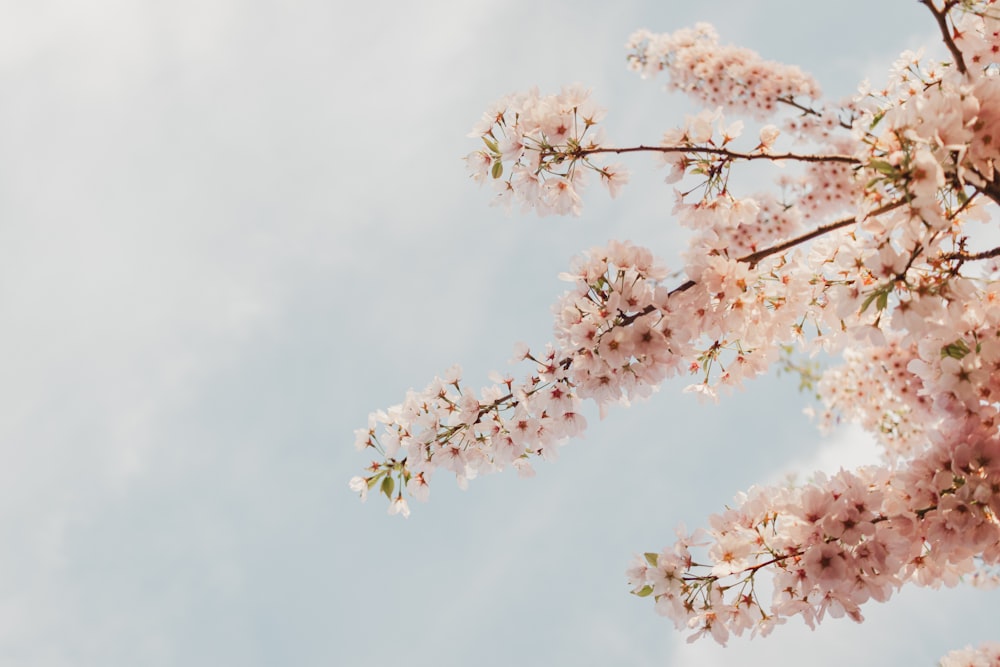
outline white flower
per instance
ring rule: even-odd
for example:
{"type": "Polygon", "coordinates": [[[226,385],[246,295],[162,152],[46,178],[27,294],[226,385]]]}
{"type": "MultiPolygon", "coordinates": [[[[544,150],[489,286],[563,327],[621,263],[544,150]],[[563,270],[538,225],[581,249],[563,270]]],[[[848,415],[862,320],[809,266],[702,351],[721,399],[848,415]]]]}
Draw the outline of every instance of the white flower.
{"type": "Polygon", "coordinates": [[[424,473],[418,473],[412,477],[406,485],[407,492],[418,501],[425,502],[429,499],[429,486],[425,479],[424,473]]]}
{"type": "Polygon", "coordinates": [[[601,182],[607,187],[612,198],[616,198],[622,186],[628,182],[629,178],[629,172],[622,164],[615,164],[606,166],[599,170],[601,177],[601,182]]]}
{"type": "Polygon", "coordinates": [[[349,488],[354,492],[359,493],[362,501],[366,501],[368,489],[368,479],[358,476],[353,476],[349,482],[349,488]]]}
{"type": "Polygon", "coordinates": [[[768,153],[772,148],[776,140],[780,133],[780,131],[776,126],[769,124],[762,127],[760,131],[760,143],[759,150],[763,153],[768,153]]]}
{"type": "Polygon", "coordinates": [[[713,124],[721,115],[719,111],[710,111],[706,110],[692,117],[688,117],[687,122],[687,135],[691,142],[698,144],[703,144],[708,142],[712,139],[713,131],[713,124]]]}
{"type": "Polygon", "coordinates": [[[407,502],[400,493],[390,505],[388,509],[388,514],[391,515],[401,514],[404,518],[408,518],[410,511],[407,502]]]}

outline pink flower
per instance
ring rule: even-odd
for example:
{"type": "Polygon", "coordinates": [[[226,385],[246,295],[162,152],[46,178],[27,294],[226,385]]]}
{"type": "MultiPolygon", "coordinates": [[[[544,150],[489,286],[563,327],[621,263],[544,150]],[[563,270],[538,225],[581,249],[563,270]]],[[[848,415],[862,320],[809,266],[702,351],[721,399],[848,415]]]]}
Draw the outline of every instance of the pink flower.
{"type": "Polygon", "coordinates": [[[623,186],[628,183],[629,177],[629,172],[622,164],[615,164],[603,167],[600,171],[601,181],[608,189],[611,197],[616,198],[623,186]]]}

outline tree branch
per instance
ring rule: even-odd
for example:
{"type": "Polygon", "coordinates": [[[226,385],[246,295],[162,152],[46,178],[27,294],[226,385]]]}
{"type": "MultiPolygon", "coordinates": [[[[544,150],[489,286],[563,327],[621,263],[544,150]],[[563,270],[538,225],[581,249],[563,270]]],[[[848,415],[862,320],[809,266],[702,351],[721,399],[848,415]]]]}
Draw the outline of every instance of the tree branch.
{"type": "MultiPolygon", "coordinates": [[[[804,115],[810,115],[820,117],[822,114],[816,110],[808,106],[798,102],[789,96],[790,97],[779,97],[775,98],[777,102],[785,104],[802,111],[804,115]]],[[[841,120],[839,120],[839,125],[843,128],[848,130],[852,129],[852,125],[841,120]]]]}
{"type": "MultiPolygon", "coordinates": [[[[820,226],[806,233],[775,245],[738,258],[737,261],[749,263],[753,266],[766,257],[779,253],[840,228],[842,228],[859,221],[857,217],[851,216],[820,226]]],[[[903,205],[906,201],[900,200],[882,206],[870,212],[867,217],[877,216],[895,209],[903,205]]],[[[698,284],[693,280],[688,280],[669,291],[669,296],[686,291],[698,284]]],[[[653,311],[653,307],[649,307],[643,311],[626,318],[626,324],[653,311]]],[[[1000,247],[996,252],[1000,256],[1000,247]]]]}
{"type": "Polygon", "coordinates": [[[980,189],[984,194],[995,202],[1000,204],[1000,184],[995,181],[986,181],[984,185],[980,189]]]}
{"type": "Polygon", "coordinates": [[[1000,204],[1000,182],[997,181],[997,174],[991,181],[981,175],[978,170],[972,169],[973,172],[982,179],[983,183],[982,185],[973,185],[981,192],[998,204],[1000,204]]]}
{"type": "Polygon", "coordinates": [[[948,0],[944,5],[942,9],[938,10],[934,3],[934,0],[919,0],[920,4],[925,5],[931,12],[934,16],[937,22],[944,42],[954,58],[956,67],[960,73],[967,74],[967,68],[963,56],[954,41],[952,33],[947,24],[947,14],[950,9],[957,4],[957,0],[948,0]]]}
{"type": "Polygon", "coordinates": [[[680,153],[705,153],[717,155],[731,159],[750,160],[789,161],[812,162],[834,162],[861,165],[861,161],[852,156],[837,154],[804,154],[786,153],[780,154],[758,153],[743,153],[717,147],[685,146],[640,146],[621,148],[610,147],[587,149],[581,149],[568,153],[572,157],[584,157],[592,154],[607,153],[621,154],[639,152],[680,153]]]}
{"type": "Polygon", "coordinates": [[[962,262],[971,261],[975,261],[994,258],[1000,256],[1000,247],[996,247],[992,249],[976,253],[970,253],[966,251],[959,251],[943,255],[941,259],[948,260],[958,260],[962,262]]]}
{"type": "MultiPolygon", "coordinates": [[[[750,263],[752,267],[766,257],[783,251],[820,236],[858,221],[857,217],[852,216],[820,226],[811,231],[778,244],[755,252],[739,258],[738,261],[750,263]]],[[[877,216],[897,208],[902,205],[904,201],[897,201],[882,206],[869,213],[867,217],[877,216]]]]}

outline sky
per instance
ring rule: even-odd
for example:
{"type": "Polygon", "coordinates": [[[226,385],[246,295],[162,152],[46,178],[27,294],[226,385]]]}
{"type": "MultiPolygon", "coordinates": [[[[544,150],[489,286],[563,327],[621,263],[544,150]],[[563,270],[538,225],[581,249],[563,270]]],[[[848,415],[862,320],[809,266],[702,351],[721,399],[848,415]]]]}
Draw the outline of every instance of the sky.
{"type": "Polygon", "coordinates": [[[751,485],[873,459],[863,434],[846,429],[824,440],[801,411],[807,402],[790,378],[764,378],[717,404],[701,404],[676,381],[642,404],[613,410],[530,480],[504,473],[475,480],[462,492],[443,474],[409,519],[388,516],[377,496],[362,505],[346,485],[369,461],[352,447],[356,427],[457,361],[473,386],[507,365],[514,343],[542,344],[551,338],[551,305],[566,286],[556,278],[577,253],[615,237],[647,245],[676,267],[684,236],[671,216],[672,194],[649,159],[632,160],[633,181],[614,203],[594,187],[579,219],[505,215],[467,177],[462,157],[478,147],[466,134],[491,102],[512,91],[582,82],[608,110],[607,135],[619,144],[651,142],[693,110],[688,102],[625,70],[623,42],[635,28],[670,31],[704,20],[715,24],[723,38],[812,71],[832,99],[851,94],[865,76],[877,82],[901,50],[934,44],[934,25],[915,1],[749,2],[450,1],[350,3],[326,0],[91,0],[0,1],[0,347],[0,666],[335,665],[401,664],[438,667],[532,665],[931,665],[948,650],[994,638],[997,591],[905,589],[887,604],[867,606],[865,624],[830,620],[813,633],[794,621],[765,639],[689,645],[646,601],[629,596],[623,572],[634,554],[666,547],[680,522],[693,529],[751,485]]]}

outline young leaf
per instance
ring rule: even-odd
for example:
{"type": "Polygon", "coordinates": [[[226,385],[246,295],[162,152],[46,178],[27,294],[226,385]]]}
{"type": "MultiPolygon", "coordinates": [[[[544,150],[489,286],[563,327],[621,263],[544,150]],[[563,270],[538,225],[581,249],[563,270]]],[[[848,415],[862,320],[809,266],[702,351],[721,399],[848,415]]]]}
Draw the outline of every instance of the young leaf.
{"type": "Polygon", "coordinates": [[[391,501],[395,485],[394,479],[390,476],[386,476],[382,482],[381,486],[381,490],[391,501]]]}
{"type": "Polygon", "coordinates": [[[862,304],[860,311],[860,313],[864,313],[875,299],[878,295],[878,291],[872,291],[866,298],[862,304]]]}
{"type": "Polygon", "coordinates": [[[634,592],[635,595],[639,597],[647,597],[652,594],[653,590],[653,586],[648,584],[647,584],[639,590],[634,592]]]}
{"type": "Polygon", "coordinates": [[[871,160],[867,165],[879,172],[890,176],[894,176],[898,173],[897,168],[888,162],[881,160],[871,160]]]}
{"type": "Polygon", "coordinates": [[[962,339],[958,339],[950,344],[941,348],[941,358],[950,357],[960,360],[970,353],[970,349],[967,343],[962,339]]]}
{"type": "Polygon", "coordinates": [[[878,292],[878,297],[876,303],[877,310],[881,311],[886,309],[888,301],[889,293],[888,289],[883,289],[878,292]]]}

